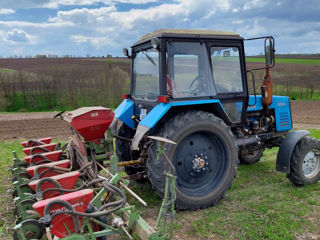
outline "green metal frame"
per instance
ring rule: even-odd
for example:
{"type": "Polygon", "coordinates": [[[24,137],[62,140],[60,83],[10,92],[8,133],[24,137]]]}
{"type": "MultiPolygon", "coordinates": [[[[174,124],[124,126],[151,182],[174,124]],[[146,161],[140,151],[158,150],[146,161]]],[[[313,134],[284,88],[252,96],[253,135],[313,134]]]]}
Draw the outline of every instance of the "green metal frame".
{"type": "MultiPolygon", "coordinates": [[[[115,212],[113,216],[121,216],[128,227],[129,232],[134,232],[143,240],[168,240],[172,238],[173,234],[173,223],[175,212],[174,208],[175,198],[176,177],[171,172],[165,172],[166,178],[164,196],[155,227],[150,226],[137,212],[135,206],[126,204],[124,207],[115,212]]],[[[108,236],[115,234],[125,234],[126,230],[123,228],[116,228],[93,218],[83,217],[83,222],[81,229],[82,234],[71,234],[64,238],[64,240],[95,240],[97,237],[108,236]],[[100,231],[94,231],[92,228],[92,222],[104,228],[100,231]]],[[[110,160],[109,172],[112,177],[109,181],[111,184],[118,185],[123,188],[129,184],[129,180],[122,179],[118,171],[118,158],[115,153],[115,138],[113,141],[113,151],[114,153],[110,160]]],[[[33,196],[24,193],[20,186],[21,186],[19,181],[15,181],[14,184],[17,190],[18,196],[15,200],[15,202],[21,212],[22,220],[28,219],[30,216],[22,210],[21,201],[28,199],[33,199],[33,196]]],[[[96,143],[91,143],[83,145],[95,150],[100,150],[101,152],[97,151],[97,160],[106,160],[106,154],[101,153],[106,150],[108,144],[102,146],[96,143]]],[[[101,189],[91,201],[91,204],[99,208],[102,206],[101,198],[106,194],[106,189],[101,189]]],[[[21,223],[20,223],[14,227],[14,229],[20,240],[26,240],[21,223]]],[[[163,150],[163,144],[160,144],[158,151],[158,158],[162,154],[166,154],[163,150]]],[[[14,166],[18,166],[21,165],[21,161],[17,159],[15,154],[14,162],[14,166]]],[[[20,172],[24,170],[21,168],[17,168],[12,172],[20,172]]]]}

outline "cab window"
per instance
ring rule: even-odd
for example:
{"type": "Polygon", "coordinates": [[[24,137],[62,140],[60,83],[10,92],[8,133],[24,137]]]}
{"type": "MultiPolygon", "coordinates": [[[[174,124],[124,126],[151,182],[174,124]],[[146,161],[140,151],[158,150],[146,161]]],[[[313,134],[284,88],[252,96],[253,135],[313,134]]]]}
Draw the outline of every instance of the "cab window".
{"type": "Polygon", "coordinates": [[[213,78],[215,85],[217,93],[228,93],[243,92],[243,86],[241,68],[240,61],[239,48],[235,47],[211,47],[211,59],[213,78]]]}
{"type": "Polygon", "coordinates": [[[205,43],[193,42],[168,42],[167,47],[167,90],[169,95],[175,98],[209,96],[215,95],[215,91],[212,78],[210,67],[208,60],[208,56],[205,43]]]}

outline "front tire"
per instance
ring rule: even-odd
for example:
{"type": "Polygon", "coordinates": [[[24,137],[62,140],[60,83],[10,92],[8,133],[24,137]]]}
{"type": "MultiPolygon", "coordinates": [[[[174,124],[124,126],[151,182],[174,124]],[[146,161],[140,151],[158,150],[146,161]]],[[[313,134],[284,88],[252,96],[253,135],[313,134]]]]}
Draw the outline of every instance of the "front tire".
{"type": "Polygon", "coordinates": [[[308,184],[312,184],[316,182],[320,179],[320,141],[314,138],[310,137],[304,137],[295,147],[291,158],[290,165],[290,172],[287,176],[292,183],[297,186],[304,186],[308,184]]]}
{"type": "MultiPolygon", "coordinates": [[[[235,143],[235,138],[230,129],[221,119],[208,112],[198,111],[188,111],[190,112],[180,113],[168,121],[159,132],[158,135],[169,139],[177,143],[176,145],[168,144],[164,144],[164,149],[167,155],[175,167],[177,176],[176,193],[176,207],[179,209],[188,209],[193,210],[201,208],[205,208],[215,204],[224,196],[225,192],[229,189],[236,174],[236,165],[238,153],[238,149],[235,143]]],[[[150,149],[147,162],[148,174],[149,179],[157,193],[162,196],[164,192],[165,182],[164,170],[170,169],[165,162],[164,155],[157,161],[157,155],[158,143],[153,143],[150,149]]]]}
{"type": "Polygon", "coordinates": [[[258,149],[252,152],[248,152],[248,150],[244,149],[239,151],[239,157],[240,163],[246,164],[250,164],[255,163],[259,161],[263,155],[264,149],[258,149]]]}

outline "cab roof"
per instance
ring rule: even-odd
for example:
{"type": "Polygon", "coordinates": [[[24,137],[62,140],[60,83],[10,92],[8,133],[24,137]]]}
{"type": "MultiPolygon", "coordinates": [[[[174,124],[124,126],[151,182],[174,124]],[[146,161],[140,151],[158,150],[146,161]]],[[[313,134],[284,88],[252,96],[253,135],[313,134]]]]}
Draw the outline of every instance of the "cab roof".
{"type": "Polygon", "coordinates": [[[152,39],[152,38],[159,37],[159,38],[163,37],[184,38],[240,38],[240,35],[236,33],[228,31],[207,30],[189,29],[160,29],[158,30],[157,30],[142,36],[135,45],[145,42],[152,39]]]}

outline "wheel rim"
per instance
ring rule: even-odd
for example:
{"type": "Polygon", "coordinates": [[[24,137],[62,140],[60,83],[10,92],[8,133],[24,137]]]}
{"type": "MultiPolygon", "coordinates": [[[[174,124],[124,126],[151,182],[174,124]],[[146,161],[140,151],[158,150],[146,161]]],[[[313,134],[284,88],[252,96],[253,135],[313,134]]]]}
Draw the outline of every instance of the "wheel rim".
{"type": "Polygon", "coordinates": [[[228,156],[224,142],[218,136],[213,133],[207,132],[195,132],[185,137],[178,145],[173,156],[173,161],[177,174],[177,185],[180,190],[188,195],[197,196],[203,196],[213,191],[219,184],[222,180],[227,170],[228,162],[229,161],[228,156]]]}
{"type": "Polygon", "coordinates": [[[320,169],[320,151],[316,149],[312,149],[306,154],[303,160],[302,166],[302,170],[305,177],[308,178],[313,178],[319,173],[320,169]]]}
{"type": "MultiPolygon", "coordinates": [[[[43,235],[45,230],[43,225],[38,222],[37,220],[31,219],[30,220],[26,220],[22,222],[21,221],[23,231],[26,238],[27,239],[41,239],[43,235]]],[[[18,236],[17,232],[15,232],[14,235],[14,239],[19,239],[18,236]]]]}

